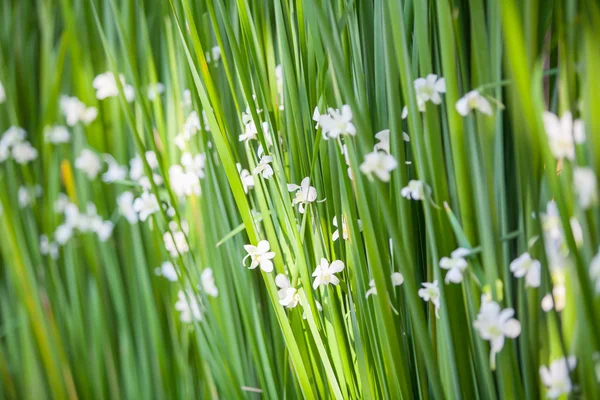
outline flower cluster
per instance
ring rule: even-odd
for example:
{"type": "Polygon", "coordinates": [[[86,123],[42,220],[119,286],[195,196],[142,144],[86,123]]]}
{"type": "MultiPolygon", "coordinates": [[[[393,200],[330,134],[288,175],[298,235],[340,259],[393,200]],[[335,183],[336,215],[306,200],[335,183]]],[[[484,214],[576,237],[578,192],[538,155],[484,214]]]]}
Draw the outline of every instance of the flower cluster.
{"type": "Polygon", "coordinates": [[[34,160],[38,157],[38,151],[26,140],[27,134],[25,130],[15,126],[11,126],[5,131],[0,139],[0,163],[6,161],[10,156],[17,163],[23,165],[27,164],[34,160]]]}
{"type": "Polygon", "coordinates": [[[55,211],[64,214],[64,222],[56,228],[54,235],[54,239],[60,246],[64,245],[72,238],[75,233],[87,233],[94,232],[103,243],[111,237],[114,226],[113,222],[109,220],[103,220],[97,213],[96,206],[92,203],[88,203],[85,212],[81,212],[76,204],[72,203],[65,194],[61,194],[55,203],[55,211]]]}

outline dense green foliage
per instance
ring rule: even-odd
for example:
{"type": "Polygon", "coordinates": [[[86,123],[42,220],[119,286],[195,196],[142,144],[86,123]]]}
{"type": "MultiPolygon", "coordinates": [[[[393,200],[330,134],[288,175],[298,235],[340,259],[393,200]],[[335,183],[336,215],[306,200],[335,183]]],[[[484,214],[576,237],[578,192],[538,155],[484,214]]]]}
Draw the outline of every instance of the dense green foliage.
{"type": "Polygon", "coordinates": [[[330,398],[451,399],[600,398],[600,209],[595,173],[600,170],[600,5],[592,0],[4,0],[0,1],[0,276],[0,399],[330,398]],[[252,270],[245,246],[263,240],[269,241],[274,270],[267,273],[269,261],[252,270]],[[139,211],[126,213],[124,191],[141,204],[142,193],[160,202],[144,219],[139,211]],[[334,275],[312,275],[322,259],[343,261],[344,269],[334,275]],[[68,121],[64,95],[75,96],[91,110],[71,102],[76,121],[68,121]],[[307,176],[317,198],[302,190],[289,192],[287,184],[299,184],[307,176]],[[103,176],[111,162],[130,168],[113,179],[103,176]],[[444,78],[435,89],[420,86],[430,73],[444,78]],[[286,292],[276,274],[287,274],[293,291],[286,292]],[[425,293],[421,283],[436,281],[440,289],[425,293]],[[269,162],[273,174],[252,172],[269,162]],[[459,99],[476,89],[472,103],[459,99]],[[177,276],[167,280],[166,261],[177,276]],[[258,144],[271,159],[261,159],[258,144]],[[112,82],[113,93],[100,94],[112,82]],[[315,277],[324,283],[314,290],[315,277]]]}

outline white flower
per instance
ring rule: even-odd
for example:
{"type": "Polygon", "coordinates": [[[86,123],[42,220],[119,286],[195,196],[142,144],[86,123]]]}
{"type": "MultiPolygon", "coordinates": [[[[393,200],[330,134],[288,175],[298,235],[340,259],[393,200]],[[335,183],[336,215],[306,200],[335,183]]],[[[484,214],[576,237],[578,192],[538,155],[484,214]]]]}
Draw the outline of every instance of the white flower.
{"type": "Polygon", "coordinates": [[[103,242],[107,241],[110,237],[114,228],[114,224],[110,221],[99,221],[95,224],[94,228],[100,240],[103,242]]]}
{"type": "Polygon", "coordinates": [[[213,272],[211,268],[207,268],[202,271],[201,276],[201,281],[202,287],[206,294],[213,297],[217,297],[219,292],[214,282],[213,272]]]}
{"type": "Polygon", "coordinates": [[[313,287],[315,290],[320,286],[326,286],[331,283],[335,286],[339,284],[340,280],[335,274],[341,272],[345,267],[343,262],[339,260],[335,260],[330,264],[325,258],[321,258],[321,262],[316,268],[312,275],[315,279],[313,283],[313,287]]]}
{"type": "Polygon", "coordinates": [[[102,163],[100,158],[92,151],[88,149],[83,149],[75,161],[75,167],[85,173],[89,179],[94,180],[102,169],[102,163]]]}
{"type": "Polygon", "coordinates": [[[577,361],[574,356],[570,356],[567,358],[564,357],[553,361],[550,365],[549,368],[545,366],[541,366],[539,371],[541,379],[547,390],[546,396],[551,399],[555,399],[562,395],[571,393],[573,386],[568,372],[576,367],[577,361]]]}
{"type": "Polygon", "coordinates": [[[438,78],[438,76],[434,74],[430,74],[425,78],[419,78],[414,81],[414,86],[416,93],[418,101],[420,100],[423,103],[430,101],[435,104],[440,104],[442,99],[441,98],[440,93],[445,93],[446,91],[445,78],[438,78]]]}
{"type": "Polygon", "coordinates": [[[125,217],[130,224],[134,224],[138,222],[138,217],[137,213],[134,209],[133,205],[134,199],[134,194],[128,191],[124,191],[126,192],[121,193],[117,199],[117,202],[119,213],[125,217]]]}
{"type": "MultiPolygon", "coordinates": [[[[109,97],[114,97],[119,95],[119,91],[114,74],[109,71],[95,77],[92,84],[96,91],[96,97],[99,101],[109,97]]],[[[130,85],[126,84],[124,76],[120,74],[119,78],[121,82],[126,100],[129,102],[133,101],[135,95],[134,88],[130,85]]]]}
{"type": "Polygon", "coordinates": [[[510,269],[513,273],[515,277],[520,278],[524,276],[526,281],[526,286],[536,288],[540,286],[541,272],[541,264],[538,260],[532,259],[529,253],[525,252],[517,258],[510,263],[510,269]]]}
{"type": "Polygon", "coordinates": [[[127,168],[117,163],[115,159],[109,154],[103,154],[103,158],[108,165],[108,169],[102,176],[102,181],[109,183],[117,181],[121,181],[125,179],[127,175],[127,168]]]}
{"type": "Polygon", "coordinates": [[[204,169],[206,161],[206,157],[205,154],[197,154],[193,156],[190,152],[186,152],[182,154],[180,162],[182,166],[184,166],[187,172],[192,173],[198,178],[204,178],[204,169]]]}
{"type": "Polygon", "coordinates": [[[479,312],[476,320],[473,325],[483,340],[490,341],[491,348],[490,357],[490,364],[493,371],[495,368],[495,355],[502,350],[506,337],[513,339],[519,336],[521,329],[520,322],[513,317],[515,309],[509,308],[502,310],[499,304],[482,296],[482,300],[479,312]]]}
{"type": "Polygon", "coordinates": [[[6,99],[6,95],[4,87],[1,81],[0,83],[0,104],[4,103],[6,99]]]}
{"type": "Polygon", "coordinates": [[[565,112],[560,119],[555,114],[545,111],[543,115],[544,126],[548,137],[550,149],[556,159],[561,159],[566,158],[573,161],[575,157],[575,143],[580,144],[585,143],[585,134],[583,122],[580,120],[573,121],[571,112],[565,112]]]}
{"type": "Polygon", "coordinates": [[[179,290],[178,295],[178,299],[175,305],[175,309],[180,312],[180,320],[185,323],[189,323],[202,320],[202,302],[200,296],[196,295],[192,289],[187,289],[186,291],[179,290]]]}
{"type": "Polygon", "coordinates": [[[306,177],[301,181],[301,185],[299,186],[295,184],[288,184],[287,187],[289,192],[296,192],[295,197],[292,202],[292,206],[299,205],[299,212],[303,214],[305,211],[304,205],[316,201],[317,195],[316,188],[311,186],[310,185],[310,177],[306,177]]]}
{"type": "Polygon", "coordinates": [[[63,126],[55,125],[56,126],[47,127],[45,128],[44,135],[45,142],[55,144],[69,143],[71,136],[67,128],[63,126]]]}
{"type": "Polygon", "coordinates": [[[59,225],[56,230],[54,234],[54,237],[56,241],[59,245],[63,245],[67,243],[69,241],[73,234],[73,228],[74,227],[69,224],[65,223],[66,224],[59,225]]]}
{"type": "Polygon", "coordinates": [[[421,181],[417,180],[410,180],[407,186],[401,189],[401,195],[407,199],[420,200],[425,200],[425,190],[429,195],[431,193],[431,189],[427,186],[421,181]]]}
{"type": "Polygon", "coordinates": [[[391,275],[392,285],[395,286],[400,286],[404,283],[404,279],[403,275],[399,272],[393,272],[391,275]]]}
{"type": "Polygon", "coordinates": [[[575,167],[574,170],[573,180],[576,194],[577,192],[579,206],[585,210],[598,203],[597,184],[597,180],[594,171],[590,168],[575,167]]]}
{"type": "Polygon", "coordinates": [[[169,261],[166,261],[162,263],[160,267],[155,269],[155,274],[159,276],[161,276],[172,282],[174,282],[178,281],[178,275],[177,270],[173,264],[169,261]]]}
{"type": "Polygon", "coordinates": [[[181,106],[184,107],[191,107],[192,105],[191,91],[189,89],[185,89],[183,92],[183,99],[181,102],[181,106]]]}
{"type": "Polygon", "coordinates": [[[379,142],[374,145],[374,150],[381,150],[388,154],[390,153],[390,131],[389,129],[385,129],[375,134],[375,137],[379,142]]]}
{"type": "Polygon", "coordinates": [[[237,169],[240,175],[240,178],[242,182],[245,193],[247,194],[249,189],[253,188],[254,186],[254,179],[253,177],[247,169],[242,169],[242,167],[240,163],[236,163],[237,169]]]}
{"type": "Polygon", "coordinates": [[[180,254],[182,255],[189,252],[189,246],[184,232],[180,231],[176,225],[177,224],[170,224],[171,232],[168,231],[163,234],[163,238],[165,249],[169,252],[171,256],[175,258],[180,254]]]}
{"type": "Polygon", "coordinates": [[[66,121],[67,125],[71,127],[76,125],[80,121],[86,125],[94,121],[97,117],[98,111],[95,107],[88,107],[76,97],[72,97],[64,95],[60,97],[60,107],[66,121]]]}
{"type": "Polygon", "coordinates": [[[445,283],[448,284],[449,282],[456,283],[461,283],[463,279],[463,273],[468,266],[468,264],[464,257],[471,252],[467,249],[463,248],[459,248],[451,253],[451,258],[443,257],[440,261],[440,267],[444,269],[448,270],[445,279],[445,283]]]}
{"type": "Polygon", "coordinates": [[[221,58],[221,50],[219,46],[215,46],[211,48],[211,58],[213,62],[218,62],[221,58]]]}
{"type": "Polygon", "coordinates": [[[141,196],[135,199],[133,203],[133,211],[139,214],[139,220],[144,221],[152,214],[160,210],[159,204],[157,199],[154,193],[143,192],[141,196]]]}
{"type": "Polygon", "coordinates": [[[599,249],[598,253],[593,257],[590,263],[589,270],[590,277],[593,282],[595,282],[595,289],[597,294],[600,294],[600,249],[599,249]]]}
{"type": "Polygon", "coordinates": [[[21,164],[21,165],[26,164],[36,159],[38,155],[38,151],[27,141],[17,143],[12,146],[12,156],[16,163],[21,164]]]}
{"type": "Polygon", "coordinates": [[[263,155],[263,151],[262,146],[259,146],[258,151],[258,157],[260,157],[260,161],[253,171],[253,175],[261,174],[264,179],[268,179],[273,176],[274,172],[270,164],[273,160],[273,156],[263,155]]]}
{"type": "Polygon", "coordinates": [[[280,300],[279,301],[281,305],[287,308],[293,308],[298,305],[300,300],[299,295],[297,289],[292,287],[289,280],[287,276],[283,274],[278,274],[275,279],[275,284],[279,287],[278,294],[280,300]]]}
{"type": "Polygon", "coordinates": [[[319,121],[321,117],[321,115],[319,111],[318,106],[316,106],[313,112],[312,119],[312,120],[316,122],[315,129],[316,130],[320,129],[319,128],[319,121]]]}
{"type": "Polygon", "coordinates": [[[23,186],[20,186],[18,190],[18,200],[19,206],[20,208],[24,208],[30,205],[32,200],[33,200],[31,196],[30,195],[30,191],[27,187],[23,186]]]}
{"type": "Polygon", "coordinates": [[[163,84],[159,82],[156,83],[148,86],[147,91],[147,96],[150,101],[154,101],[160,94],[164,93],[165,88],[163,84]]]}
{"type": "Polygon", "coordinates": [[[43,255],[49,255],[51,259],[55,260],[58,259],[59,253],[59,251],[57,243],[53,242],[52,243],[46,235],[41,235],[40,238],[40,253],[43,255]]]}
{"type": "Polygon", "coordinates": [[[179,198],[194,195],[199,196],[201,193],[201,188],[198,176],[193,172],[185,171],[181,165],[176,164],[169,167],[169,180],[173,191],[179,198]]]}
{"type": "Polygon", "coordinates": [[[456,105],[456,109],[458,113],[462,116],[467,116],[473,110],[477,110],[486,115],[492,115],[492,109],[490,104],[488,100],[477,91],[470,91],[457,101],[456,105]]]}
{"type": "Polygon", "coordinates": [[[437,318],[439,318],[440,300],[440,294],[439,290],[438,281],[435,279],[433,283],[425,282],[422,283],[423,288],[418,290],[418,296],[422,298],[425,302],[431,302],[435,307],[435,314],[437,318]]]}
{"type": "Polygon", "coordinates": [[[365,294],[366,299],[367,298],[372,295],[377,295],[377,291],[375,281],[373,279],[369,281],[369,288],[365,294]]]}
{"type": "MultiPolygon", "coordinates": [[[[245,124],[245,132],[239,136],[239,142],[247,142],[251,140],[257,140],[258,130],[253,120],[251,120],[245,124]]],[[[263,133],[265,136],[265,138],[270,138],[268,122],[264,121],[261,125],[263,133]]]]}
{"type": "Polygon", "coordinates": [[[320,116],[318,123],[322,128],[323,138],[326,140],[330,138],[334,139],[342,135],[356,135],[356,131],[355,127],[352,123],[352,112],[349,105],[343,105],[340,112],[339,110],[331,108],[328,109],[328,113],[320,116]]]}
{"type": "Polygon", "coordinates": [[[398,164],[395,158],[391,155],[384,152],[374,151],[373,152],[366,154],[363,162],[360,166],[361,172],[368,175],[373,174],[382,181],[387,182],[391,179],[391,171],[397,168],[398,164]]]}
{"type": "MultiPolygon", "coordinates": [[[[342,237],[344,240],[348,240],[350,236],[349,233],[349,228],[345,216],[342,216],[342,237]]],[[[337,220],[337,216],[334,216],[332,223],[338,229],[333,232],[332,236],[332,240],[335,241],[339,238],[339,229],[337,220]]],[[[360,232],[361,230],[362,232],[362,224],[361,220],[357,220],[357,224],[360,232]]]]}
{"type": "Polygon", "coordinates": [[[261,240],[256,246],[252,245],[244,245],[244,248],[248,254],[244,258],[242,261],[245,266],[246,262],[246,258],[251,258],[251,264],[248,269],[255,269],[258,265],[265,272],[273,272],[273,262],[270,260],[275,257],[275,253],[270,251],[270,243],[266,240],[261,240]]]}
{"type": "Polygon", "coordinates": [[[406,106],[404,106],[402,110],[401,117],[402,119],[406,119],[408,116],[408,107],[406,106]]]}

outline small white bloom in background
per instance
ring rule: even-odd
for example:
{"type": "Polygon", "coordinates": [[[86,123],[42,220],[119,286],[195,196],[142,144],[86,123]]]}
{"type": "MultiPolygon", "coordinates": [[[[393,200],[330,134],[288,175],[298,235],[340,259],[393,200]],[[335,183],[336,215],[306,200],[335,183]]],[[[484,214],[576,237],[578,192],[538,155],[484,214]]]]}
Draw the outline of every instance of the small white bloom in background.
{"type": "Polygon", "coordinates": [[[429,195],[431,193],[431,189],[427,186],[420,180],[410,180],[407,186],[401,189],[401,193],[402,197],[409,199],[416,200],[425,200],[425,190],[429,195]]]}
{"type": "Polygon", "coordinates": [[[377,295],[377,291],[375,281],[374,279],[373,279],[369,281],[369,288],[365,294],[366,299],[367,298],[372,295],[377,295]]]}
{"type": "Polygon", "coordinates": [[[56,230],[55,229],[54,237],[56,241],[59,245],[64,245],[70,240],[73,235],[73,228],[71,225],[67,224],[63,224],[58,226],[56,230]]]}
{"type": "MultiPolygon", "coordinates": [[[[114,97],[119,95],[119,91],[114,74],[110,71],[99,75],[94,78],[92,85],[96,90],[96,97],[99,101],[109,97],[114,97]]],[[[120,73],[119,78],[123,87],[125,97],[128,102],[132,102],[135,96],[134,88],[130,85],[126,84],[124,76],[120,73]]]]}
{"type": "Polygon", "coordinates": [[[179,227],[175,221],[171,221],[169,224],[170,231],[165,232],[163,235],[163,239],[165,248],[170,254],[174,258],[180,254],[182,255],[189,252],[189,244],[188,244],[185,232],[187,233],[187,225],[184,221],[181,224],[184,231],[179,229],[179,227]]]}
{"type": "Polygon", "coordinates": [[[34,199],[42,196],[43,192],[41,185],[36,185],[32,187],[21,186],[18,190],[18,200],[20,208],[24,208],[28,206],[32,203],[34,199]]]}
{"type": "Polygon", "coordinates": [[[589,270],[590,277],[591,279],[595,284],[595,290],[597,294],[600,294],[600,248],[598,252],[594,257],[593,257],[590,263],[589,270]]]}
{"type": "Polygon", "coordinates": [[[258,157],[260,157],[260,161],[253,171],[253,175],[256,175],[260,174],[264,179],[268,179],[273,176],[274,172],[270,164],[273,160],[273,156],[267,155],[263,155],[263,151],[262,146],[259,146],[258,151],[258,157]]]}
{"type": "Polygon", "coordinates": [[[254,179],[253,177],[247,169],[242,169],[242,167],[240,163],[236,163],[236,166],[238,171],[240,175],[240,178],[242,182],[245,193],[247,194],[249,189],[253,188],[254,186],[254,179]]]}
{"type": "Polygon", "coordinates": [[[156,83],[148,86],[147,91],[147,96],[150,101],[154,101],[160,94],[164,93],[165,89],[164,85],[162,83],[158,82],[156,83]]]}
{"type": "Polygon", "coordinates": [[[468,264],[465,258],[463,258],[471,252],[467,249],[463,248],[459,248],[452,252],[450,258],[444,257],[441,259],[439,264],[441,268],[448,270],[445,279],[445,283],[448,284],[449,282],[456,283],[461,283],[463,280],[463,272],[468,268],[468,264]]]}
{"type": "Polygon", "coordinates": [[[373,151],[373,152],[366,154],[363,163],[359,166],[362,173],[369,175],[374,174],[379,179],[384,182],[389,182],[391,175],[391,171],[397,168],[398,164],[395,158],[391,155],[381,151],[373,151]]]}
{"type": "Polygon", "coordinates": [[[30,194],[30,190],[26,187],[25,186],[21,186],[18,190],[18,200],[19,206],[20,208],[24,208],[30,205],[33,199],[32,198],[30,194]]]}
{"type": "Polygon", "coordinates": [[[133,206],[134,196],[132,192],[126,191],[121,193],[117,199],[118,210],[121,215],[127,219],[130,224],[134,224],[138,222],[138,215],[133,206]]]}
{"type": "Polygon", "coordinates": [[[125,166],[118,164],[116,160],[109,154],[103,154],[103,158],[108,165],[108,170],[102,175],[102,179],[104,182],[111,183],[117,181],[121,181],[125,179],[127,175],[127,169],[125,166]]]}
{"type": "Polygon", "coordinates": [[[4,103],[6,99],[6,95],[4,87],[1,81],[0,83],[0,104],[4,103]]]}
{"type": "Polygon", "coordinates": [[[89,179],[94,180],[98,175],[102,169],[102,163],[100,157],[94,152],[88,149],[83,149],[79,155],[75,160],[75,167],[85,173],[89,179]]]}
{"type": "Polygon", "coordinates": [[[541,302],[541,307],[544,312],[548,312],[554,308],[554,302],[551,294],[546,294],[543,298],[541,302]]]}
{"type": "Polygon", "coordinates": [[[204,178],[204,170],[206,161],[206,157],[204,153],[193,155],[188,152],[182,153],[181,160],[180,159],[181,165],[185,168],[187,173],[192,173],[198,178],[204,178]]]}
{"type": "Polygon", "coordinates": [[[183,92],[183,99],[181,102],[181,106],[184,107],[191,107],[192,105],[191,91],[189,89],[185,89],[183,92]]]}
{"type": "Polygon", "coordinates": [[[195,294],[195,292],[191,289],[184,290],[186,291],[180,290],[178,293],[178,299],[175,305],[175,309],[180,312],[180,320],[185,323],[191,323],[195,321],[202,321],[202,306],[201,297],[195,294]]]}
{"type": "Polygon", "coordinates": [[[38,152],[30,143],[26,141],[22,141],[13,145],[12,150],[12,156],[15,161],[19,164],[23,165],[28,163],[34,160],[38,157],[38,152]]]}
{"type": "Polygon", "coordinates": [[[216,62],[220,61],[221,57],[221,50],[219,46],[215,46],[211,48],[211,60],[216,63],[216,62]]]}
{"type": "Polygon", "coordinates": [[[598,198],[597,181],[595,173],[591,168],[583,167],[574,167],[573,178],[575,192],[577,193],[578,203],[581,208],[585,210],[598,203],[598,198]]]}
{"type": "Polygon", "coordinates": [[[94,121],[97,117],[98,111],[95,107],[88,107],[76,97],[72,97],[64,95],[61,96],[59,101],[62,114],[64,115],[67,125],[71,127],[75,126],[79,121],[87,125],[94,121]]]}
{"type": "Polygon", "coordinates": [[[340,272],[344,270],[344,263],[339,260],[335,260],[330,264],[325,258],[321,258],[321,262],[316,268],[312,275],[315,279],[313,283],[313,287],[315,290],[320,286],[327,286],[329,283],[335,286],[339,284],[340,280],[335,274],[340,272]]]}
{"type": "Polygon", "coordinates": [[[477,110],[482,113],[486,115],[492,115],[493,113],[491,106],[488,100],[477,91],[470,91],[457,101],[456,106],[455,106],[458,113],[462,116],[466,116],[471,113],[472,110],[477,110]]]}
{"type": "Polygon", "coordinates": [[[244,257],[242,261],[245,267],[246,259],[250,258],[252,264],[247,268],[254,269],[259,266],[265,272],[273,272],[273,263],[271,260],[275,257],[275,253],[270,251],[270,243],[266,240],[261,240],[256,246],[252,245],[244,245],[244,248],[248,254],[244,257]]]}
{"type": "Polygon", "coordinates": [[[52,243],[46,235],[41,235],[40,238],[40,252],[42,255],[46,255],[50,256],[50,258],[54,260],[58,259],[59,253],[59,249],[57,243],[53,242],[52,243]]]}
{"type": "MultiPolygon", "coordinates": [[[[349,228],[347,222],[346,217],[342,215],[342,237],[344,240],[348,240],[350,236],[349,228]]],[[[334,216],[332,223],[337,229],[333,232],[332,236],[332,240],[335,241],[339,238],[339,228],[337,220],[337,216],[334,216]]],[[[361,220],[357,220],[357,224],[360,232],[361,230],[362,232],[362,224],[361,220]]]]}
{"type": "Polygon", "coordinates": [[[44,138],[46,143],[57,144],[67,143],[71,140],[71,135],[65,126],[56,125],[54,126],[47,126],[44,130],[44,138]]]}
{"type": "Polygon", "coordinates": [[[214,281],[213,272],[211,268],[205,268],[201,274],[201,283],[202,287],[206,294],[213,297],[217,297],[219,292],[216,286],[214,281]]]}
{"type": "Polygon", "coordinates": [[[446,92],[445,79],[433,74],[429,74],[426,78],[419,78],[414,81],[414,87],[416,92],[418,103],[421,102],[424,109],[424,103],[430,101],[435,104],[440,104],[442,100],[440,94],[446,92]]]}
{"type": "Polygon", "coordinates": [[[110,221],[98,221],[95,225],[94,229],[98,236],[100,240],[100,241],[104,242],[108,240],[111,236],[114,228],[114,224],[110,221]]]}
{"type": "Polygon", "coordinates": [[[278,291],[279,301],[281,305],[287,308],[293,308],[298,305],[300,300],[297,288],[292,287],[288,277],[283,274],[278,274],[275,279],[275,283],[279,289],[278,291]]]}
{"type": "Polygon", "coordinates": [[[193,195],[199,196],[201,193],[201,188],[198,176],[194,173],[185,171],[181,165],[176,164],[169,167],[169,179],[173,192],[180,198],[193,195]]]}
{"type": "Polygon", "coordinates": [[[400,286],[404,283],[404,279],[403,275],[399,272],[393,272],[391,275],[392,285],[395,286],[400,286]]]}
{"type": "Polygon", "coordinates": [[[495,355],[502,350],[506,337],[513,339],[519,336],[521,331],[521,323],[513,317],[515,309],[509,308],[502,310],[499,304],[486,298],[484,294],[477,318],[473,325],[483,340],[490,341],[491,348],[490,357],[490,365],[493,371],[495,368],[495,355]]]}
{"type": "Polygon", "coordinates": [[[177,270],[173,264],[169,261],[166,261],[162,263],[160,267],[155,269],[155,274],[159,276],[161,276],[172,282],[174,282],[178,281],[178,277],[177,270]]]}
{"type": "Polygon", "coordinates": [[[541,265],[540,261],[531,258],[530,254],[527,251],[517,258],[510,263],[510,269],[513,273],[515,277],[520,278],[524,276],[526,281],[526,286],[536,288],[540,286],[541,274],[541,265]]]}
{"type": "Polygon", "coordinates": [[[137,213],[140,221],[144,221],[152,214],[161,210],[157,199],[154,193],[143,192],[141,196],[135,199],[133,203],[133,211],[137,213]]]}
{"type": "Polygon", "coordinates": [[[562,395],[571,393],[573,386],[569,376],[569,371],[574,369],[576,367],[577,361],[574,356],[570,356],[567,358],[563,357],[552,362],[549,367],[541,366],[539,371],[541,379],[547,390],[546,395],[548,399],[556,399],[562,395]]]}
{"type": "Polygon", "coordinates": [[[572,161],[575,157],[575,144],[581,144],[585,142],[585,132],[582,120],[573,120],[571,112],[565,112],[560,119],[555,114],[545,111],[543,115],[544,126],[548,137],[550,149],[556,159],[561,159],[566,158],[572,161]]]}
{"type": "Polygon", "coordinates": [[[301,185],[299,186],[295,184],[288,184],[287,187],[289,192],[296,192],[294,198],[292,202],[292,206],[299,205],[299,211],[302,215],[305,211],[305,205],[316,201],[317,197],[317,193],[316,188],[310,185],[310,177],[306,177],[301,181],[301,185]]]}
{"type": "Polygon", "coordinates": [[[322,129],[323,139],[335,139],[342,135],[356,135],[356,129],[352,122],[353,115],[349,105],[342,105],[341,112],[337,109],[329,108],[327,114],[320,115],[318,122],[322,129]]]}
{"type": "Polygon", "coordinates": [[[440,293],[437,279],[433,283],[425,282],[422,283],[423,288],[418,290],[418,296],[422,298],[425,302],[431,302],[435,307],[435,312],[436,318],[439,318],[440,300],[440,293]]]}

